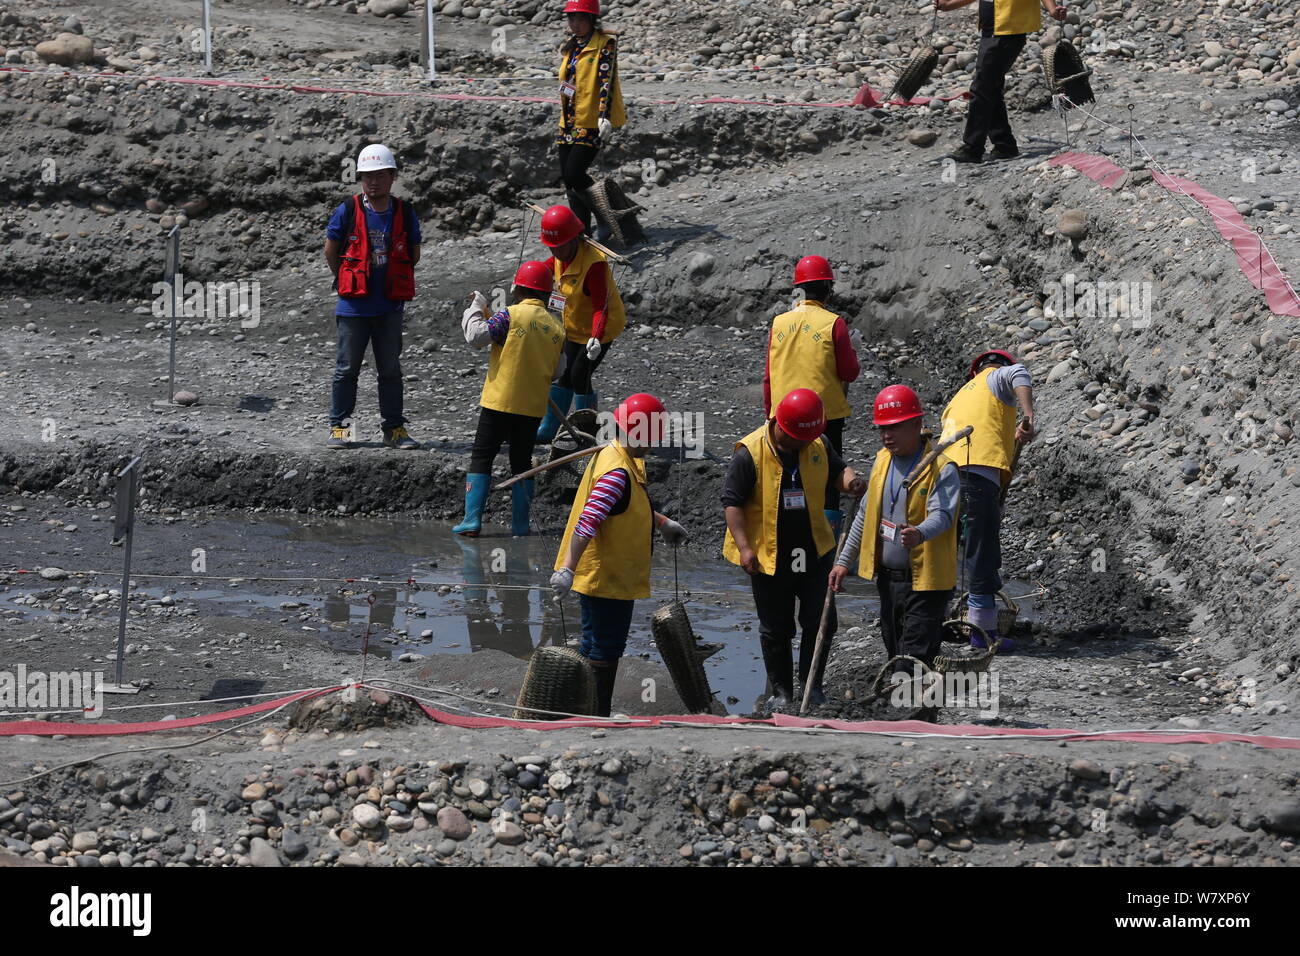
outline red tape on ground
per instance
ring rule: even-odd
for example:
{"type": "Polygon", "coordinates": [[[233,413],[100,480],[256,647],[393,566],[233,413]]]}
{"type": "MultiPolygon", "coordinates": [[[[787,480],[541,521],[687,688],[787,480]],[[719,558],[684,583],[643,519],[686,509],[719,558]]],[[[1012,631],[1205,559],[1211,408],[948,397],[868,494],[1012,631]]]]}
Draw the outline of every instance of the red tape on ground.
{"type": "MultiPolygon", "coordinates": [[[[1246,278],[1254,287],[1263,291],[1270,310],[1278,316],[1300,317],[1300,297],[1289,283],[1261,237],[1251,230],[1233,204],[1189,180],[1153,170],[1154,181],[1171,193],[1187,195],[1212,214],[1219,234],[1232,246],[1239,267],[1246,278]]],[[[1114,188],[1126,172],[1106,158],[1098,155],[1070,152],[1050,159],[1051,165],[1068,165],[1108,189],[1114,188]]]]}
{"type": "MultiPolygon", "coordinates": [[[[443,711],[416,700],[426,715],[439,724],[465,729],[540,729],[555,730],[576,727],[614,729],[660,728],[676,724],[689,724],[718,727],[757,725],[792,728],[818,728],[854,732],[930,734],[943,737],[1068,739],[1161,744],[1197,744],[1242,743],[1266,749],[1300,750],[1300,739],[1295,738],[1213,732],[1162,733],[1142,731],[1090,732],[1062,729],[999,728],[976,725],[939,725],[918,721],[849,721],[780,715],[765,719],[703,715],[662,715],[635,719],[630,723],[598,718],[572,718],[555,721],[524,721],[508,718],[465,715],[443,711]]],[[[30,721],[0,723],[0,737],[22,734],[41,736],[113,736],[174,730],[256,715],[298,700],[346,689],[342,686],[321,690],[308,690],[271,701],[218,713],[165,721],[107,724],[95,722],[65,723],[30,721]]],[[[385,693],[407,696],[398,691],[382,688],[385,693]]]]}

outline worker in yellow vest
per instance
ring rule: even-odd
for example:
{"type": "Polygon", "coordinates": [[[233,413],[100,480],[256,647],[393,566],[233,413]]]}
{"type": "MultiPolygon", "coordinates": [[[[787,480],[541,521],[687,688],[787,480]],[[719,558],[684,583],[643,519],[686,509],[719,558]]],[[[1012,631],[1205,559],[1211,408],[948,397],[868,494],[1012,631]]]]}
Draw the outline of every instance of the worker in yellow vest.
{"type": "MultiPolygon", "coordinates": [[[[949,456],[958,463],[961,473],[965,542],[965,579],[968,590],[968,620],[999,640],[998,653],[1007,653],[1016,649],[1013,639],[997,633],[997,593],[1002,589],[1000,531],[1004,491],[1011,481],[1019,447],[1033,439],[1037,433],[1032,376],[1010,353],[1002,350],[989,350],[975,357],[968,370],[966,383],[952,398],[942,414],[942,434],[949,437],[968,425],[974,426],[972,436],[948,448],[949,456]],[[1017,425],[1017,403],[1023,416],[1017,425]]],[[[978,634],[971,639],[972,646],[985,647],[978,634]]]]}
{"type": "MultiPolygon", "coordinates": [[[[515,276],[512,290],[513,304],[489,317],[484,297],[475,291],[473,304],[463,313],[462,328],[467,343],[476,349],[491,346],[488,373],[481,393],[479,418],[467,477],[464,519],[452,531],[470,538],[479,536],[484,505],[490,489],[492,465],[503,443],[508,443],[511,473],[516,475],[530,468],[537,426],[545,412],[548,387],[562,362],[563,326],[546,309],[545,300],[551,292],[552,272],[544,262],[522,262],[515,276]]],[[[529,535],[530,505],[534,489],[532,478],[512,485],[512,532],[516,537],[529,535]]]]}
{"type": "MultiPolygon", "coordinates": [[[[592,381],[593,374],[607,355],[612,343],[625,330],[626,318],[624,304],[605,255],[583,238],[581,224],[571,210],[561,204],[546,210],[541,223],[541,240],[553,253],[548,265],[553,269],[554,287],[549,300],[550,307],[563,315],[566,340],[564,347],[565,366],[550,390],[550,397],[561,411],[567,414],[572,401],[578,409],[597,408],[597,396],[592,381]]],[[[560,423],[559,416],[549,408],[535,436],[538,443],[548,443],[554,439],[560,423]]]]}
{"type": "MultiPolygon", "coordinates": [[[[608,145],[614,130],[627,124],[618,74],[616,41],[614,35],[599,29],[600,0],[567,0],[564,10],[570,35],[562,45],[559,71],[560,89],[560,131],[556,141],[562,178],[565,185],[570,207],[582,222],[584,231],[590,235],[593,212],[599,201],[591,192],[593,181],[587,171],[602,146],[608,145]]],[[[608,224],[602,223],[596,237],[603,240],[609,233],[608,224]]]]}
{"type": "MultiPolygon", "coordinates": [[[[806,683],[811,667],[836,542],[823,505],[827,487],[858,494],[865,486],[824,437],[826,418],[821,398],[812,389],[800,388],[788,393],[778,404],[774,416],[735,445],[722,496],[728,530],[723,545],[724,558],[748,572],[760,625],[760,641],[769,688],[768,710],[782,710],[794,699],[793,648],[797,619],[801,631],[799,669],[800,683],[806,683]]],[[[829,657],[830,640],[838,625],[832,608],[823,657],[829,657]]],[[[812,689],[811,699],[816,705],[826,701],[821,683],[812,689]]],[[[817,672],[825,674],[825,659],[817,672]]]]}
{"type": "MultiPolygon", "coordinates": [[[[819,395],[825,408],[826,422],[824,437],[837,454],[843,455],[842,434],[851,410],[847,400],[847,385],[859,378],[860,370],[857,348],[861,335],[855,330],[851,333],[844,319],[824,307],[833,289],[834,276],[829,262],[823,256],[811,255],[801,259],[795,266],[794,285],[802,301],[794,308],[775,317],[770,330],[764,384],[764,406],[766,418],[772,417],[772,395],[783,396],[799,388],[810,388],[819,395]]],[[[825,494],[825,508],[834,536],[838,536],[843,515],[839,508],[839,492],[830,486],[825,494]]]]}
{"type": "Polygon", "coordinates": [[[666,433],[665,407],[654,395],[639,393],[628,397],[613,413],[621,435],[592,457],[576,493],[550,581],[557,600],[571,590],[579,593],[583,634],[579,652],[591,664],[596,678],[597,716],[609,716],[618,665],[627,643],[635,600],[649,598],[653,531],[657,528],[666,542],[676,547],[687,541],[687,533],[679,523],[654,510],[648,494],[644,458],[649,446],[660,446],[666,433]]]}
{"type": "MultiPolygon", "coordinates": [[[[1026,44],[1027,34],[1037,32],[1041,27],[1040,5],[1057,21],[1066,20],[1067,8],[1051,0],[979,0],[978,20],[981,37],[970,90],[971,96],[962,144],[948,156],[956,162],[982,163],[986,141],[992,144],[991,157],[999,161],[1019,156],[1018,145],[1011,128],[1005,101],[1006,75],[1026,44]]],[[[977,0],[934,0],[939,11],[954,11],[977,0]]]]}
{"type": "MultiPolygon", "coordinates": [[[[880,598],[882,638],[888,657],[909,656],[931,665],[941,646],[943,623],[956,581],[957,555],[956,521],[959,513],[960,481],[954,462],[942,453],[905,489],[904,480],[929,452],[930,444],[922,434],[923,408],[914,390],[901,384],[886,387],[875,398],[873,417],[884,446],[876,457],[866,491],[830,578],[830,587],[838,593],[855,565],[859,577],[876,582],[880,598]]],[[[895,661],[895,671],[917,675],[911,661],[895,661]]]]}

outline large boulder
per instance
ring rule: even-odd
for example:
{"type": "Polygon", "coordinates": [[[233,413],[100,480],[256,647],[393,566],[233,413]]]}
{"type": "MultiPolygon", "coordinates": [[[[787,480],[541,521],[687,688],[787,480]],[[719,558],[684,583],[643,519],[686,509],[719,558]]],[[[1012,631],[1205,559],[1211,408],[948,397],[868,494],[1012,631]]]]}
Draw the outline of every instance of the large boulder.
{"type": "Polygon", "coordinates": [[[57,35],[54,39],[41,42],[36,47],[36,53],[39,59],[45,62],[63,66],[73,66],[91,62],[94,57],[94,43],[91,38],[76,34],[64,32],[57,35]]]}

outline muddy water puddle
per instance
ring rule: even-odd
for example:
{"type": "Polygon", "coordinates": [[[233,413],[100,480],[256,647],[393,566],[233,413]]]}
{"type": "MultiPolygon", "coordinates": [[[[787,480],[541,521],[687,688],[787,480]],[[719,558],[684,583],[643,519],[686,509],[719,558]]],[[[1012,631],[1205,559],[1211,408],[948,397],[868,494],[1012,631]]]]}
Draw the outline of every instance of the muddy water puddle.
{"type": "MultiPolygon", "coordinates": [[[[312,633],[336,650],[389,657],[468,654],[488,647],[525,660],[539,644],[576,644],[581,636],[580,609],[575,595],[555,606],[547,585],[559,540],[552,535],[516,539],[490,532],[477,539],[462,539],[443,523],[368,519],[253,518],[237,516],[183,523],[187,555],[194,540],[202,542],[206,573],[160,578],[147,576],[160,562],[147,552],[136,560],[132,606],[146,611],[199,619],[213,616],[273,620],[312,633]]],[[[740,570],[723,561],[679,554],[676,567],[676,587],[701,642],[722,645],[704,664],[716,697],[735,713],[752,711],[766,690],[750,581],[740,570]]],[[[11,621],[53,615],[67,619],[116,614],[119,577],[23,584],[0,592],[0,615],[11,621]]],[[[662,663],[650,631],[650,615],[675,594],[673,553],[661,545],[654,555],[651,599],[638,601],[626,654],[662,663]]],[[[875,589],[858,580],[838,599],[841,630],[874,622],[879,615],[875,589]]],[[[146,532],[160,550],[172,529],[151,528],[146,532]]]]}

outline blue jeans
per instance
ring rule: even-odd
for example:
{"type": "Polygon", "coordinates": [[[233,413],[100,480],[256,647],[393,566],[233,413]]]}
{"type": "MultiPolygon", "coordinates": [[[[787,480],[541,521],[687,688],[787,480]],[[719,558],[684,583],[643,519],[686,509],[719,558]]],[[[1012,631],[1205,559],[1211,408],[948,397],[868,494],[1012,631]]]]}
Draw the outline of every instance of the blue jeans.
{"type": "MultiPolygon", "coordinates": [[[[993,596],[1002,588],[1000,538],[1001,506],[1001,489],[999,484],[961,468],[961,504],[965,541],[965,585],[972,596],[993,596]]],[[[981,606],[973,600],[971,607],[981,606]]],[[[994,606],[990,599],[987,606],[994,606]]]]}
{"type": "Polygon", "coordinates": [[[407,422],[403,415],[403,384],[399,357],[402,347],[403,313],[399,311],[372,317],[336,316],[338,331],[337,359],[332,382],[330,425],[340,425],[352,416],[356,403],[358,379],[368,344],[372,345],[378,382],[378,399],[384,430],[395,428],[407,422]]]}
{"type": "Polygon", "coordinates": [[[624,653],[630,629],[635,601],[594,597],[579,594],[583,637],[578,652],[589,660],[605,662],[617,662],[624,653]]]}

